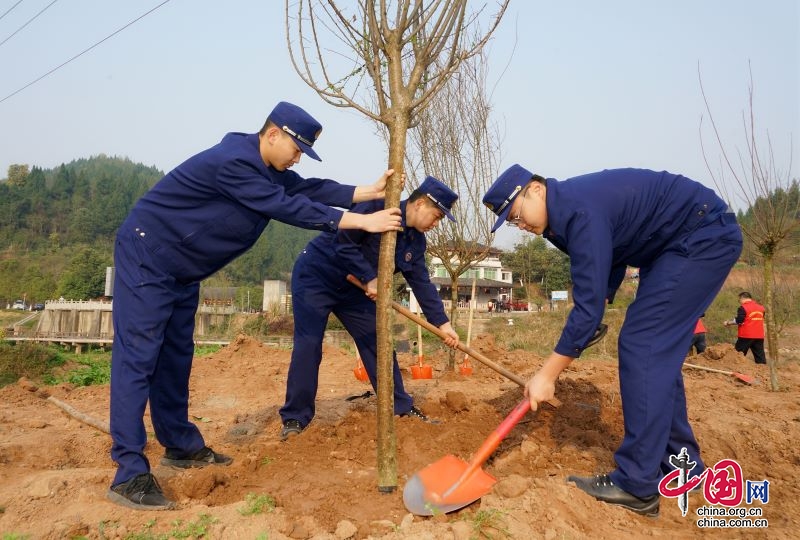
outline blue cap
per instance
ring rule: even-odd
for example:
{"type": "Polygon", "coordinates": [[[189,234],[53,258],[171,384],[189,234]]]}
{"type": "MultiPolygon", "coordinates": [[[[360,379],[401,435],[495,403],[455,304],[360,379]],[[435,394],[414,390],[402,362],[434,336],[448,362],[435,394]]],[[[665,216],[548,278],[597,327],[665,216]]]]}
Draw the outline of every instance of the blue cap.
{"type": "Polygon", "coordinates": [[[321,124],[317,121],[303,109],[293,104],[286,102],[280,102],[275,107],[267,118],[278,127],[293,138],[295,142],[303,153],[320,162],[322,160],[312,148],[313,144],[319,136],[322,130],[321,124]]]}
{"type": "Polygon", "coordinates": [[[451,221],[456,221],[451,212],[452,206],[458,198],[458,195],[446,185],[432,176],[428,176],[416,190],[425,194],[451,221]]]}
{"type": "Polygon", "coordinates": [[[514,164],[505,171],[496,179],[483,198],[482,203],[498,216],[498,219],[490,231],[495,232],[507,219],[508,214],[515,199],[526,185],[532,180],[533,174],[518,164],[514,164]]]}

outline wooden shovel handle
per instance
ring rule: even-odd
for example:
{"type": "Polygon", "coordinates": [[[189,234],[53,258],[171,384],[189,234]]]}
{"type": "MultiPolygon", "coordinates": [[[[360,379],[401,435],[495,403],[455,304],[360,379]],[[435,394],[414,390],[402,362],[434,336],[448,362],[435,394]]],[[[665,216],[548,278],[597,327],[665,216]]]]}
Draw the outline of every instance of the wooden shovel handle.
{"type": "Polygon", "coordinates": [[[718,373],[732,376],[743,382],[747,384],[755,384],[758,382],[755,377],[736,372],[718,369],[694,364],[686,362],[684,362],[684,367],[718,373]]]}
{"type": "Polygon", "coordinates": [[[502,441],[525,415],[530,409],[530,402],[526,397],[515,407],[495,430],[484,442],[480,448],[475,453],[470,461],[470,468],[474,463],[478,468],[495,451],[502,441]]]}
{"type": "MultiPolygon", "coordinates": [[[[522,378],[478,352],[459,342],[457,345],[457,349],[465,353],[524,388],[526,383],[522,378]]],[[[396,302],[392,301],[392,308],[412,321],[436,335],[443,340],[448,336],[440,329],[421,317],[416,315],[396,302]]],[[[349,282],[363,290],[366,291],[364,284],[350,273],[347,277],[349,282]]],[[[556,398],[546,401],[555,408],[561,407],[561,401],[556,398]]]]}
{"type": "Polygon", "coordinates": [[[684,362],[684,366],[695,369],[724,374],[729,375],[735,375],[734,372],[703,366],[698,365],[686,362],[684,362]]]}

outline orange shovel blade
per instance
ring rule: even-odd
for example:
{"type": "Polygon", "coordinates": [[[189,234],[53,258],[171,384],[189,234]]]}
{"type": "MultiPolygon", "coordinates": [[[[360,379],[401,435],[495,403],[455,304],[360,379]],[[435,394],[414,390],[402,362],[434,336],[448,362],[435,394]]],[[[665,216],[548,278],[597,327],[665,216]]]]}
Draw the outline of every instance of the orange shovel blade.
{"type": "Polygon", "coordinates": [[[464,507],[479,499],[490,491],[497,480],[492,476],[479,468],[475,469],[468,477],[462,478],[469,467],[469,463],[452,455],[447,455],[436,462],[422,469],[409,480],[404,489],[404,502],[407,509],[417,515],[431,515],[450,512],[464,507]]]}
{"type": "Polygon", "coordinates": [[[446,513],[466,506],[488,493],[496,481],[492,476],[482,470],[481,466],[498,447],[502,441],[530,408],[530,403],[527,398],[521,401],[483,443],[468,463],[454,456],[449,455],[423,469],[409,480],[404,489],[404,503],[410,512],[420,515],[432,515],[436,513],[446,513]]]}
{"type": "Polygon", "coordinates": [[[361,359],[359,358],[356,366],[353,370],[354,375],[356,379],[362,382],[367,382],[369,379],[368,375],[361,359]]]}
{"type": "Polygon", "coordinates": [[[432,367],[429,365],[423,365],[421,356],[418,363],[419,364],[411,366],[412,378],[415,379],[432,379],[432,367]]]}
{"type": "Polygon", "coordinates": [[[463,362],[462,363],[459,367],[460,373],[465,376],[469,376],[473,373],[473,369],[467,358],[468,357],[465,357],[463,362]]]}

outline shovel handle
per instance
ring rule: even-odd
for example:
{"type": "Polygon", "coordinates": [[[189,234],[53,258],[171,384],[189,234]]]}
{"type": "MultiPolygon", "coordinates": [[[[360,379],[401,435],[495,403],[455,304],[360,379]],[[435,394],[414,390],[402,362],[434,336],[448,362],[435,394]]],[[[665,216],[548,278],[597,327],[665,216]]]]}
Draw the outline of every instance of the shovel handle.
{"type": "MultiPolygon", "coordinates": [[[[524,388],[526,383],[522,378],[478,352],[459,342],[456,347],[459,350],[470,356],[524,388]]],[[[392,301],[392,308],[412,321],[436,335],[443,340],[448,336],[440,329],[396,302],[392,301]]],[[[348,281],[366,292],[366,287],[360,280],[351,274],[346,277],[348,281]]],[[[546,401],[555,408],[561,407],[561,401],[556,398],[546,401]]]]}
{"type": "Polygon", "coordinates": [[[525,415],[530,409],[530,402],[526,397],[514,408],[494,431],[485,441],[470,460],[470,469],[474,465],[479,468],[497,448],[502,441],[525,415]]]}
{"type": "Polygon", "coordinates": [[[711,372],[719,373],[729,375],[735,375],[734,372],[703,366],[698,365],[686,362],[684,362],[684,366],[695,369],[703,370],[711,372]]]}
{"type": "Polygon", "coordinates": [[[740,373],[736,372],[717,369],[684,362],[684,367],[708,371],[732,376],[743,382],[747,384],[755,384],[758,382],[754,377],[740,373]]]}

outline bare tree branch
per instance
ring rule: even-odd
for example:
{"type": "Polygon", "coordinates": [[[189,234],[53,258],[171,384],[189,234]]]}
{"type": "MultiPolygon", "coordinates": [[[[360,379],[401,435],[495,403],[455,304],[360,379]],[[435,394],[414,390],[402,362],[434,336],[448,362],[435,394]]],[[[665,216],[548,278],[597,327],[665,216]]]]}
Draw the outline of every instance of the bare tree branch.
{"type": "Polygon", "coordinates": [[[745,202],[746,212],[740,214],[740,226],[747,240],[754,245],[763,262],[763,284],[767,339],[771,385],[773,390],[779,390],[777,371],[779,361],[777,303],[774,296],[776,258],[780,250],[790,244],[792,233],[800,228],[800,196],[792,192],[797,190],[797,180],[791,180],[791,158],[785,174],[777,167],[771,137],[766,133],[766,152],[763,156],[759,148],[756,121],[752,67],[749,71],[750,79],[748,90],[748,111],[742,114],[742,125],[746,149],[744,156],[737,147],[738,167],[734,167],[719,132],[702,81],[698,64],[698,76],[702,95],[723,165],[717,174],[710,166],[703,143],[702,118],[700,124],[700,137],[704,160],[715,185],[729,203],[733,200],[725,179],[727,173],[731,174],[738,189],[735,194],[745,202]]]}
{"type": "MultiPolygon", "coordinates": [[[[323,100],[337,107],[354,108],[383,127],[389,142],[389,167],[403,173],[407,130],[416,124],[421,113],[458,70],[462,62],[478,53],[496,29],[510,0],[500,0],[498,12],[491,21],[487,32],[475,34],[474,42],[462,46],[462,36],[478,25],[479,15],[467,16],[467,0],[401,0],[359,1],[345,9],[332,0],[285,0],[287,46],[293,67],[304,82],[318,93],[323,100]],[[333,49],[331,43],[338,44],[339,49],[333,49]]],[[[378,462],[380,490],[392,490],[396,485],[396,457],[393,424],[392,344],[389,328],[392,277],[394,266],[395,233],[385,233],[382,237],[379,255],[377,311],[378,357],[378,462]]],[[[387,183],[386,206],[398,206],[401,189],[397,174],[387,183]]]]}

